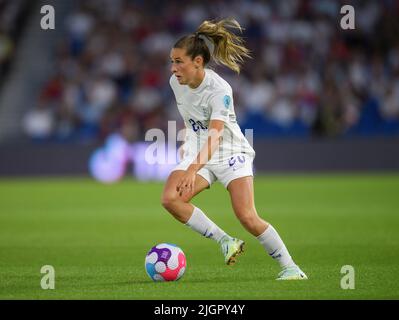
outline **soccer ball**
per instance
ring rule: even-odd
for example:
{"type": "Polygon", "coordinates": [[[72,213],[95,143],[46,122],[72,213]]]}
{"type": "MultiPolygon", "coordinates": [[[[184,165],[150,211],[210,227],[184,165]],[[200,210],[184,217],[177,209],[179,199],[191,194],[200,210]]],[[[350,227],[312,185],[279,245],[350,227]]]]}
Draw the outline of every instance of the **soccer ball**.
{"type": "Polygon", "coordinates": [[[151,248],[147,255],[145,259],[145,268],[147,273],[152,280],[157,281],[175,281],[181,278],[185,272],[186,266],[186,260],[184,252],[180,248],[173,244],[165,243],[161,243],[151,248]]]}

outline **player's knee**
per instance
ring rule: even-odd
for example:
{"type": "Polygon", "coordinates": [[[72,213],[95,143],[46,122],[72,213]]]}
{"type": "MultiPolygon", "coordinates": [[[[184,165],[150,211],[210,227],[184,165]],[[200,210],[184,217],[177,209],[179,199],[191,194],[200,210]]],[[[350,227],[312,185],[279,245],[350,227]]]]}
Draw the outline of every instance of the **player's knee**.
{"type": "Polygon", "coordinates": [[[173,205],[176,200],[176,197],[170,194],[166,193],[167,194],[163,194],[161,198],[161,203],[163,207],[169,211],[172,209],[173,205]]]}
{"type": "Polygon", "coordinates": [[[180,196],[176,193],[166,193],[162,195],[161,202],[162,206],[169,211],[171,210],[175,207],[177,203],[182,202],[189,202],[190,198],[191,197],[186,196],[184,197],[180,196]]]}

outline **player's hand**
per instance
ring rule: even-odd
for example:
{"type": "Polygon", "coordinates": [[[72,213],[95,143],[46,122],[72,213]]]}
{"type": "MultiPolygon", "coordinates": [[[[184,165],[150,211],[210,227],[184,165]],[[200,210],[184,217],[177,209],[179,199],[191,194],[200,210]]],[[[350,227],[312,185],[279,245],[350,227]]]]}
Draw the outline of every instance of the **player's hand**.
{"type": "Polygon", "coordinates": [[[194,188],[196,176],[196,172],[189,170],[187,170],[178,183],[176,189],[180,196],[188,195],[192,195],[194,191],[194,188]]]}

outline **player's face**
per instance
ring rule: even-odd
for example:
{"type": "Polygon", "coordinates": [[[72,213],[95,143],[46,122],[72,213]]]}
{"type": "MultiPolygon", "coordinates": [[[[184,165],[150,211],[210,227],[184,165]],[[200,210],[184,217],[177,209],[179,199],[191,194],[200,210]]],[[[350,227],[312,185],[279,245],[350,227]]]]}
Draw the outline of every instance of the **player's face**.
{"type": "Polygon", "coordinates": [[[171,71],[176,77],[180,85],[188,85],[193,82],[196,77],[198,70],[198,61],[194,60],[190,57],[186,55],[186,50],[179,48],[173,48],[170,53],[171,65],[171,71]]]}

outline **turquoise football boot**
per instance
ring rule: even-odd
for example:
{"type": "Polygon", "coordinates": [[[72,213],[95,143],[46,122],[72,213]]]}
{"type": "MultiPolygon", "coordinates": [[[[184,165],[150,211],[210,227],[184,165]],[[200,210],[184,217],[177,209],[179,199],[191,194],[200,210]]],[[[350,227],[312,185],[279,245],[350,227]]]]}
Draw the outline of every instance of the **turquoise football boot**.
{"type": "Polygon", "coordinates": [[[220,241],[221,248],[222,252],[224,255],[225,259],[225,263],[228,265],[233,265],[236,261],[237,256],[243,252],[243,250],[245,242],[241,240],[227,236],[224,236],[220,241]]]}
{"type": "Polygon", "coordinates": [[[297,266],[296,265],[294,266],[285,268],[278,274],[278,278],[275,280],[307,280],[308,278],[304,272],[297,266]]]}

